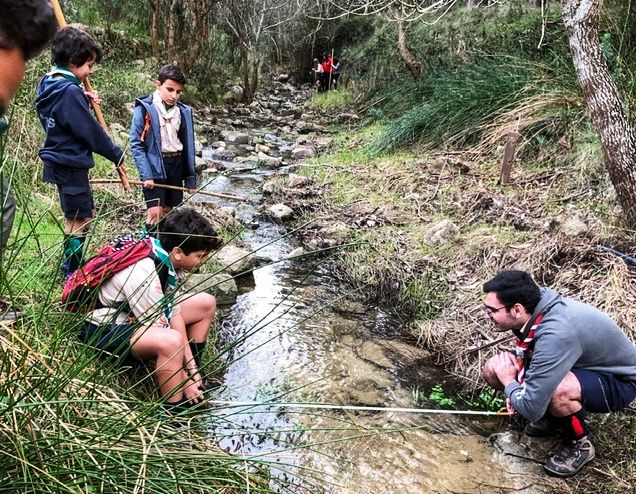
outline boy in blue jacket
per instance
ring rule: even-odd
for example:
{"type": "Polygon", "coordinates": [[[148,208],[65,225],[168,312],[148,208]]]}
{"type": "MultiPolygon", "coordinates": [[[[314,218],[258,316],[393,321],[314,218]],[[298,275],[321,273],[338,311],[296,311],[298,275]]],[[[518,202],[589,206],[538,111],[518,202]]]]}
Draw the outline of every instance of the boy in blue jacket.
{"type": "Polygon", "coordinates": [[[141,179],[144,183],[143,193],[147,208],[146,231],[150,230],[173,208],[179,205],[183,199],[183,192],[154,187],[159,184],[183,187],[192,190],[196,188],[194,131],[192,109],[179,101],[187,80],[180,68],[171,64],[160,68],[154,93],[145,97],[136,99],[130,134],[131,151],[141,179]]]}
{"type": "Polygon", "coordinates": [[[37,89],[36,107],[40,121],[46,134],[46,139],[38,154],[44,163],[43,178],[45,182],[56,184],[65,218],[64,259],[61,266],[62,274],[66,277],[80,266],[88,226],[93,216],[94,204],[89,182],[88,170],[94,166],[93,151],[114,162],[117,167],[123,166],[123,152],[111,139],[98,122],[90,110],[89,98],[98,101],[97,94],[85,92],[81,84],[92,72],[93,66],[102,60],[102,47],[80,28],[67,26],[56,33],[52,43],[52,70],[42,78],[37,89]]]}

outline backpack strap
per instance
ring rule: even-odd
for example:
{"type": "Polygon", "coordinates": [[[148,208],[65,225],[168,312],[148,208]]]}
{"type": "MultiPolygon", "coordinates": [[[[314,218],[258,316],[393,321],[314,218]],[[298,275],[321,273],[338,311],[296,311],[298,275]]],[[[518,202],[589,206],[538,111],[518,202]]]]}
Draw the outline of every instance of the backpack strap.
{"type": "Polygon", "coordinates": [[[146,111],[144,118],[144,126],[141,135],[140,139],[142,143],[145,142],[146,137],[151,127],[151,119],[150,115],[148,111],[146,111]]]}

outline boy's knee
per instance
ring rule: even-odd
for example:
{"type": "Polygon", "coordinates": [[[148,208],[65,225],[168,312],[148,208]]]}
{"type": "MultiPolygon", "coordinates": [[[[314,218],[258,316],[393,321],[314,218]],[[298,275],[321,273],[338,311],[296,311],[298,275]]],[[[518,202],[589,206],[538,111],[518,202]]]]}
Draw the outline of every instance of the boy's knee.
{"type": "Polygon", "coordinates": [[[170,329],[166,329],[157,343],[157,353],[162,356],[167,357],[171,357],[183,351],[184,348],[187,343],[181,333],[175,330],[170,329]]]}
{"type": "Polygon", "coordinates": [[[192,296],[192,299],[199,309],[209,314],[215,314],[216,310],[216,300],[214,296],[208,293],[202,292],[192,296]]]}
{"type": "Polygon", "coordinates": [[[214,315],[216,312],[216,299],[213,295],[206,293],[204,293],[205,297],[203,301],[204,306],[208,312],[214,315]]]}

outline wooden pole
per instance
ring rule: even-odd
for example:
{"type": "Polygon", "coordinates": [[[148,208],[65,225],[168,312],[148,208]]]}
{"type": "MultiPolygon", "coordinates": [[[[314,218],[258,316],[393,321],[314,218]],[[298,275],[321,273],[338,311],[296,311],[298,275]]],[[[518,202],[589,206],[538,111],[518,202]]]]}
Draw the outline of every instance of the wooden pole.
{"type": "MultiPolygon", "coordinates": [[[[244,202],[248,202],[248,199],[240,196],[206,191],[196,190],[194,194],[199,194],[244,202]]],[[[159,184],[155,183],[153,187],[158,188],[188,192],[189,189],[182,187],[164,184],[159,184]]],[[[113,179],[92,179],[89,183],[96,184],[112,184],[117,183],[117,180],[113,179]]],[[[140,180],[129,180],[129,185],[143,186],[144,182],[140,180]]]]}
{"type": "Polygon", "coordinates": [[[507,185],[509,181],[513,161],[515,156],[516,146],[519,135],[518,133],[513,131],[507,135],[507,140],[505,146],[500,178],[500,185],[507,185]]]}
{"type": "MultiPolygon", "coordinates": [[[[61,28],[65,27],[67,23],[58,0],[49,0],[52,6],[59,26],[61,28]]],[[[100,105],[93,100],[91,98],[90,103],[93,110],[98,121],[106,133],[109,133],[109,129],[101,111],[100,105]]],[[[130,186],[127,173],[123,164],[118,163],[116,170],[117,170],[121,184],[125,190],[130,190],[130,186]]],[[[93,89],[88,79],[82,81],[86,92],[92,92],[93,89]]]]}
{"type": "Polygon", "coordinates": [[[332,48],[331,52],[330,63],[329,82],[328,90],[331,90],[332,77],[333,69],[333,65],[334,49],[332,48]]]}

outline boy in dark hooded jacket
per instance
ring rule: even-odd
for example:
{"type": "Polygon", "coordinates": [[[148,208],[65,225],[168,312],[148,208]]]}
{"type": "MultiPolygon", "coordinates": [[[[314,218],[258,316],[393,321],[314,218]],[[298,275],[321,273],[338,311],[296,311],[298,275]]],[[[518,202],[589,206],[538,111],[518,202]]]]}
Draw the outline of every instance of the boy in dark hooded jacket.
{"type": "Polygon", "coordinates": [[[56,184],[65,218],[64,259],[61,266],[62,274],[67,276],[79,267],[82,261],[83,247],[89,223],[93,216],[94,204],[89,182],[88,170],[94,166],[93,152],[98,153],[119,166],[123,166],[123,152],[111,139],[90,111],[89,98],[99,102],[97,94],[85,92],[81,84],[92,72],[93,66],[101,61],[102,55],[101,46],[79,27],[68,26],[57,32],[52,43],[52,70],[43,77],[37,89],[36,109],[47,138],[38,154],[44,163],[44,182],[56,184]]]}

